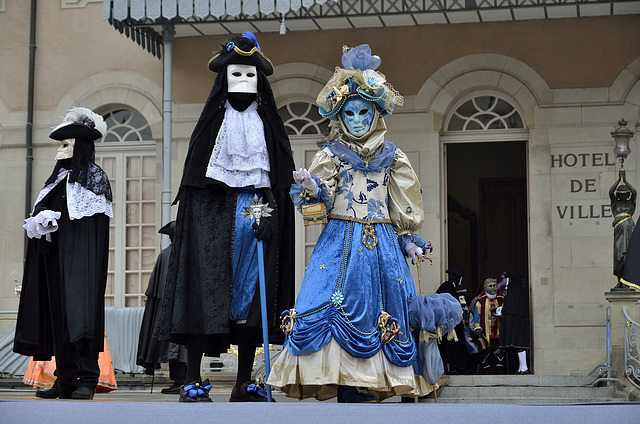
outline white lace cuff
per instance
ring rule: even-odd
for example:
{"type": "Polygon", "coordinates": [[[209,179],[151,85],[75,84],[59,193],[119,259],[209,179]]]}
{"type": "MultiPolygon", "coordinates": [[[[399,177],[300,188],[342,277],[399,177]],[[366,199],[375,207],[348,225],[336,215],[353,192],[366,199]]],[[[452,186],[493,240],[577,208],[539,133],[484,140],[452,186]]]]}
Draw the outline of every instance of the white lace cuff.
{"type": "Polygon", "coordinates": [[[36,238],[40,239],[45,234],[47,241],[51,241],[50,233],[57,231],[58,227],[57,221],[61,216],[61,212],[55,212],[51,210],[43,210],[34,217],[30,217],[25,220],[25,224],[22,226],[26,229],[28,238],[36,238]]]}

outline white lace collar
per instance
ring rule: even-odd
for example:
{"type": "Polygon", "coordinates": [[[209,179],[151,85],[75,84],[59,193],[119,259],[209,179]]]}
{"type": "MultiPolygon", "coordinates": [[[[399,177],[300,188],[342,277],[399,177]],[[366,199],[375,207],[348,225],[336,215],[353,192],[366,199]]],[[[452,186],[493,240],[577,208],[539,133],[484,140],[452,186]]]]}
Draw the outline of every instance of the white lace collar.
{"type": "Polygon", "coordinates": [[[216,143],[212,152],[206,172],[206,176],[224,183],[231,187],[238,187],[253,186],[257,188],[270,187],[269,173],[270,169],[270,163],[264,135],[264,125],[257,111],[257,103],[253,102],[246,110],[242,112],[235,110],[227,101],[225,115],[216,139],[216,143]]]}

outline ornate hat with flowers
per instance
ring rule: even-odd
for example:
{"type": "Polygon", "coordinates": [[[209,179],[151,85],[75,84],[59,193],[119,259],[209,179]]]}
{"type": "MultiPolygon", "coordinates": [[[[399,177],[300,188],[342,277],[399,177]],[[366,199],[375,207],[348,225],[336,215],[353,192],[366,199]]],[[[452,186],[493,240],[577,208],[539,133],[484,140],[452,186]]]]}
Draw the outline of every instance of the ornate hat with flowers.
{"type": "Polygon", "coordinates": [[[218,72],[229,64],[235,64],[254,65],[258,69],[268,76],[273,73],[273,65],[267,57],[262,52],[255,35],[249,31],[244,31],[241,36],[235,37],[222,46],[222,50],[215,53],[208,65],[209,69],[214,72],[218,72]]]}
{"type": "Polygon", "coordinates": [[[336,67],[334,75],[320,92],[316,100],[321,115],[333,121],[337,121],[339,113],[346,100],[351,97],[357,96],[376,105],[376,109],[384,116],[391,114],[396,105],[403,105],[403,98],[386,80],[385,76],[375,70],[381,65],[381,57],[372,54],[369,45],[363,44],[352,48],[343,45],[342,64],[344,68],[336,67]]]}

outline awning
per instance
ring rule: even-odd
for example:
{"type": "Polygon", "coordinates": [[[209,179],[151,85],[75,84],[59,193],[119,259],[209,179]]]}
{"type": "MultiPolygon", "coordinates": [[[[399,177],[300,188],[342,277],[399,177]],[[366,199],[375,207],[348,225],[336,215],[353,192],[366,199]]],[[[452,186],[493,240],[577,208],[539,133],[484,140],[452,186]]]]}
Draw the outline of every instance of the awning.
{"type": "Polygon", "coordinates": [[[173,24],[176,37],[237,34],[249,29],[256,33],[307,30],[322,30],[403,26],[545,19],[634,14],[640,14],[640,0],[103,0],[103,20],[107,20],[117,29],[158,57],[161,53],[159,47],[162,43],[162,24],[173,24]]]}
{"type": "MultiPolygon", "coordinates": [[[[249,27],[255,32],[279,32],[284,33],[286,29],[285,16],[295,19],[304,19],[310,21],[315,17],[323,16],[323,7],[338,8],[337,0],[103,0],[103,20],[108,20],[110,24],[156,56],[161,57],[160,46],[163,42],[162,26],[169,23],[174,25],[176,37],[230,34],[240,33],[249,27]]],[[[320,29],[315,25],[312,29],[320,29]]]]}

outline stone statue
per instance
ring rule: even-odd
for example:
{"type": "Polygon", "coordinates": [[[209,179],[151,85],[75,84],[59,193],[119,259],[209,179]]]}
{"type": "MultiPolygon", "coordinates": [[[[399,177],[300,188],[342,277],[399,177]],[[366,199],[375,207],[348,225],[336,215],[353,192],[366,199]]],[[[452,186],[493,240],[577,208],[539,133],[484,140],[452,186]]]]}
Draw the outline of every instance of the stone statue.
{"type": "Polygon", "coordinates": [[[625,178],[626,174],[624,168],[620,168],[619,177],[609,190],[609,194],[611,201],[611,210],[614,218],[612,225],[614,229],[613,258],[613,274],[617,277],[618,282],[615,288],[625,288],[620,281],[623,271],[627,250],[635,225],[633,219],[633,215],[635,211],[637,192],[625,178]]]}

